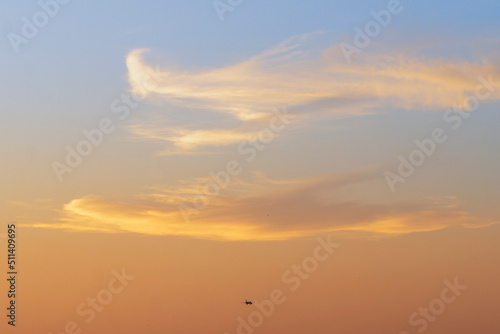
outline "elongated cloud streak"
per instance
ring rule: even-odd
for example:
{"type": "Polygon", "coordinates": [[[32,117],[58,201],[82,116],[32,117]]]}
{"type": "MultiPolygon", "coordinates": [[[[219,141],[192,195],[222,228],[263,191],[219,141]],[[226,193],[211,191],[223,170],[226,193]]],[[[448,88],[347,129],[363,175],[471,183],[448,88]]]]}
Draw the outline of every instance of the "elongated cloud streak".
{"type": "Polygon", "coordinates": [[[252,182],[236,182],[228,192],[213,199],[210,205],[203,209],[187,225],[179,211],[178,203],[188,202],[204,183],[209,180],[199,179],[192,183],[185,183],[176,188],[155,187],[155,192],[137,197],[133,203],[117,202],[97,197],[87,197],[76,199],[65,205],[62,222],[53,224],[38,224],[34,226],[49,228],[58,228],[82,231],[98,231],[111,233],[128,232],[158,235],[187,236],[197,238],[219,240],[280,240],[306,236],[326,232],[350,231],[380,235],[397,235],[422,231],[431,231],[453,226],[478,227],[493,224],[491,220],[472,216],[460,208],[453,199],[444,199],[382,205],[348,201],[331,200],[326,194],[333,192],[341,192],[343,188],[374,179],[379,174],[369,173],[354,173],[307,180],[292,180],[284,182],[275,182],[260,175],[252,182]]]}
{"type": "MultiPolygon", "coordinates": [[[[315,35],[295,36],[272,49],[240,63],[216,69],[196,72],[179,72],[164,67],[156,73],[154,82],[148,85],[148,92],[162,97],[171,102],[187,107],[203,108],[209,110],[228,113],[246,121],[260,118],[278,105],[287,105],[291,106],[304,105],[327,99],[356,102],[363,101],[371,101],[370,105],[364,107],[358,112],[374,111],[384,107],[417,108],[428,110],[437,110],[463,104],[465,95],[473,93],[478,84],[478,77],[498,76],[500,70],[495,66],[486,62],[477,63],[444,59],[433,59],[401,55],[361,54],[356,62],[350,65],[340,56],[336,44],[319,52],[304,47],[315,35]]],[[[132,50],[126,58],[132,92],[143,92],[143,75],[152,70],[143,60],[142,56],[147,50],[132,50]]],[[[497,91],[492,98],[497,100],[500,96],[497,91]]],[[[337,112],[347,112],[344,108],[337,112]]]]}
{"type": "Polygon", "coordinates": [[[172,143],[176,148],[178,152],[190,151],[201,147],[210,146],[225,146],[242,142],[257,137],[258,132],[241,131],[231,130],[192,130],[173,128],[135,126],[131,126],[130,129],[132,133],[140,138],[144,138],[150,140],[154,140],[172,143]]]}

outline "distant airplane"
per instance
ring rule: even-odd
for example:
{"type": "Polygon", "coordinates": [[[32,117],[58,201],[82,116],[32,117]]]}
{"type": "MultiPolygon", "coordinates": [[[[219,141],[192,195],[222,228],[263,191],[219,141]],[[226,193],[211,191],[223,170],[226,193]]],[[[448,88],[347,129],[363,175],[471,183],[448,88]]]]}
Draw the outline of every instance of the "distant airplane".
{"type": "Polygon", "coordinates": [[[253,304],[252,301],[248,301],[247,299],[244,300],[246,301],[241,303],[245,303],[247,305],[252,305],[253,304]]]}

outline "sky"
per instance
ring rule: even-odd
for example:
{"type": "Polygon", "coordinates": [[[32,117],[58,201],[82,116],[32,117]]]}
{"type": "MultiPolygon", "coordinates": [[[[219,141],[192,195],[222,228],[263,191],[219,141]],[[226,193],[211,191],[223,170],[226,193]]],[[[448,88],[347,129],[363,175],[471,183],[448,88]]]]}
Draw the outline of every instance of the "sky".
{"type": "Polygon", "coordinates": [[[497,202],[500,186],[499,168],[500,46],[499,1],[322,1],[275,0],[109,1],[48,0],[19,2],[6,0],[0,5],[0,90],[0,156],[0,207],[2,214],[1,248],[4,261],[2,285],[2,333],[231,333],[430,333],[498,333],[498,295],[500,212],[497,202]],[[8,245],[15,224],[16,298],[9,297],[8,245]],[[15,300],[15,326],[9,323],[7,308],[15,300]]]}

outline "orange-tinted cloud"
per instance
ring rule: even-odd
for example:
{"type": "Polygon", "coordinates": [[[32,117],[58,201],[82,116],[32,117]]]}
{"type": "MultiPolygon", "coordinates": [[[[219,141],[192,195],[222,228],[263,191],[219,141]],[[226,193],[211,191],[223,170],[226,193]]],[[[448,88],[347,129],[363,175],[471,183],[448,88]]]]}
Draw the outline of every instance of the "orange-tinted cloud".
{"type": "Polygon", "coordinates": [[[84,231],[99,231],[111,233],[128,232],[158,235],[168,235],[220,240],[279,240],[306,236],[326,232],[350,231],[381,235],[396,235],[415,232],[437,230],[452,226],[480,227],[496,223],[492,220],[472,216],[458,205],[455,199],[450,198],[407,203],[375,204],[338,200],[336,195],[342,194],[344,188],[371,181],[380,175],[375,172],[366,171],[313,179],[275,182],[260,174],[251,182],[236,182],[222,194],[208,199],[209,204],[190,217],[189,224],[185,221],[179,207],[180,202],[189,205],[209,179],[198,179],[175,188],[151,188],[151,193],[138,196],[130,203],[118,202],[96,197],[86,197],[74,200],[64,206],[64,215],[61,222],[50,224],[36,224],[37,227],[66,229],[84,231]]]}
{"type": "MultiPolygon", "coordinates": [[[[356,108],[340,108],[335,112],[354,114],[373,112],[387,107],[416,108],[427,110],[437,110],[463,104],[466,94],[473,94],[479,82],[477,77],[493,75],[498,78],[500,72],[498,67],[485,61],[476,62],[426,58],[401,54],[360,54],[352,64],[347,64],[336,45],[319,51],[313,48],[306,49],[316,34],[308,34],[294,37],[263,53],[240,63],[216,69],[196,72],[181,72],[163,66],[144,90],[144,74],[154,70],[143,61],[142,55],[148,50],[133,50],[127,56],[128,78],[133,92],[159,95],[170,102],[187,107],[199,108],[231,114],[244,121],[259,119],[273,108],[282,105],[294,106],[305,105],[328,99],[348,101],[352,104],[363,103],[356,108]]],[[[500,98],[500,89],[490,97],[496,99],[500,98]]]]}
{"type": "Polygon", "coordinates": [[[129,127],[130,131],[138,138],[149,140],[155,140],[160,142],[164,142],[173,146],[162,154],[179,154],[192,152],[207,147],[217,147],[231,145],[247,141],[257,137],[258,132],[214,129],[212,130],[192,130],[176,128],[166,128],[155,126],[145,126],[135,125],[129,127]]]}

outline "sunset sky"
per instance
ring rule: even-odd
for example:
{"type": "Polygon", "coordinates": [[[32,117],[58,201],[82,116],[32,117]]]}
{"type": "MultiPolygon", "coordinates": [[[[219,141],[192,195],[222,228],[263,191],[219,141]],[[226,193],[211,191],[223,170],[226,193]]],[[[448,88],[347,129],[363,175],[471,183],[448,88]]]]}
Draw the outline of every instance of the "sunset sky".
{"type": "Polygon", "coordinates": [[[500,3],[496,1],[301,1],[297,0],[85,1],[49,0],[16,2],[8,0],[0,4],[1,36],[0,165],[2,227],[0,238],[4,277],[7,271],[7,224],[17,224],[17,326],[7,325],[8,285],[2,278],[2,333],[123,333],[229,334],[423,333],[467,333],[498,334],[500,254],[500,173],[500,59],[500,3]],[[266,300],[271,300],[274,309],[265,315],[266,300]],[[88,302],[94,298],[98,303],[93,310],[88,302]]]}

